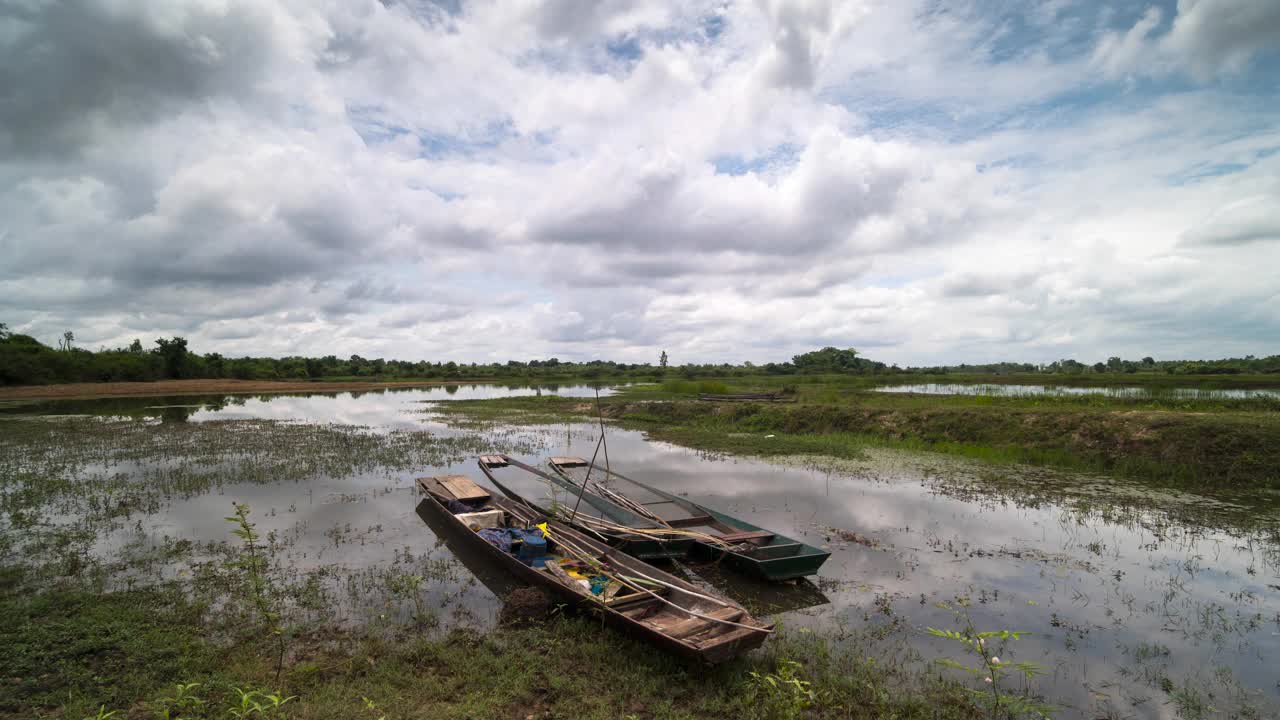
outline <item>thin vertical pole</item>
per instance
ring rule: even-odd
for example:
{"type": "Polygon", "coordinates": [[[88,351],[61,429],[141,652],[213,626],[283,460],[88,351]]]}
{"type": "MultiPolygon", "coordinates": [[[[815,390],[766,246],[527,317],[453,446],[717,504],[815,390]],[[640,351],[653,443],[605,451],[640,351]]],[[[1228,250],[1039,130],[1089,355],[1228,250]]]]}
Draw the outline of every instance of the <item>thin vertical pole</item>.
{"type": "Polygon", "coordinates": [[[600,449],[603,438],[603,434],[598,441],[590,463],[579,491],[578,497],[568,523],[573,524],[576,514],[589,480],[591,471],[594,467],[595,458],[600,449]]]}
{"type": "Polygon", "coordinates": [[[601,435],[601,443],[603,444],[604,456],[606,467],[606,481],[611,480],[611,471],[607,443],[605,425],[603,421],[602,407],[600,402],[599,391],[598,387],[595,388],[596,402],[601,435]]]}

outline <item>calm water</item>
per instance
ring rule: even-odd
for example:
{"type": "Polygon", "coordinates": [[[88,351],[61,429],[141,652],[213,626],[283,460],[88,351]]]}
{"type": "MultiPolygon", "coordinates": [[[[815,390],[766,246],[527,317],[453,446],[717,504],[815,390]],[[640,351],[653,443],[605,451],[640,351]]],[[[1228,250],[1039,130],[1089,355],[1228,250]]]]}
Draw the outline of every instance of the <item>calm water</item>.
{"type": "MultiPolygon", "coordinates": [[[[954,628],[962,610],[978,630],[1015,630],[1033,633],[1010,647],[1012,659],[1037,661],[1050,673],[1035,683],[1069,717],[1177,717],[1178,699],[1193,691],[1217,708],[1232,708],[1241,692],[1275,718],[1280,699],[1280,532],[1274,503],[1266,508],[1182,495],[1157,496],[1116,482],[1027,470],[1012,478],[983,467],[927,455],[880,452],[836,470],[718,457],[644,439],[639,433],[610,429],[607,442],[612,465],[631,476],[833,552],[817,579],[792,587],[765,586],[701,567],[699,577],[793,628],[811,628],[899,661],[928,661],[956,650],[924,633],[925,627],[954,628]]],[[[393,622],[411,610],[408,594],[389,601],[385,591],[399,571],[430,577],[415,594],[447,624],[492,625],[505,578],[469,556],[458,557],[416,510],[415,477],[456,471],[483,479],[472,459],[448,465],[310,478],[304,482],[227,483],[205,496],[168,498],[163,507],[98,542],[95,551],[107,556],[141,543],[222,541],[228,537],[226,513],[231,500],[251,503],[261,530],[279,534],[285,563],[298,574],[315,573],[347,614],[372,622],[393,622]]],[[[284,396],[136,404],[132,410],[174,424],[257,418],[370,426],[386,432],[424,429],[440,435],[462,435],[433,416],[427,400],[523,393],[522,389],[464,386],[452,394],[438,389],[313,396],[284,396]]],[[[589,424],[486,429],[523,448],[522,459],[538,466],[550,454],[591,455],[599,429],[589,424]]],[[[590,387],[566,387],[560,394],[592,395],[590,387]]],[[[118,401],[105,401],[102,411],[119,414],[118,401]]],[[[146,467],[125,465],[112,472],[144,472],[146,467]]],[[[194,570],[180,565],[167,571],[181,576],[194,570]]]]}
{"type": "Polygon", "coordinates": [[[308,422],[341,423],[357,425],[419,427],[419,420],[402,420],[398,415],[422,409],[421,403],[544,395],[571,397],[605,397],[616,392],[612,387],[548,384],[539,385],[452,384],[415,388],[391,388],[361,391],[299,394],[229,395],[194,395],[108,398],[93,400],[53,400],[0,402],[0,414],[93,415],[152,416],[168,421],[232,419],[304,420],[308,422]]]}
{"type": "Polygon", "coordinates": [[[1165,398],[1199,400],[1260,399],[1280,399],[1280,389],[1218,389],[1119,387],[1078,387],[1043,385],[997,384],[950,384],[926,383],[918,384],[883,386],[872,389],[877,392],[930,394],[935,395],[975,395],[1001,397],[1068,396],[1097,395],[1116,398],[1137,399],[1165,398]]]}

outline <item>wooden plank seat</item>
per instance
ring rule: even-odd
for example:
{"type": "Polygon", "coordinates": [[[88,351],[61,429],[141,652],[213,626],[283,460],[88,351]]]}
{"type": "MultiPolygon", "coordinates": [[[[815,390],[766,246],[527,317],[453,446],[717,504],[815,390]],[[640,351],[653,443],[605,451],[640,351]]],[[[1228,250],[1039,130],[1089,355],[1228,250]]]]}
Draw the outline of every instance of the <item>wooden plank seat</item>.
{"type": "Polygon", "coordinates": [[[731,543],[746,542],[758,540],[767,540],[776,537],[774,533],[766,531],[742,531],[740,532],[717,535],[720,540],[731,543]]]}
{"type": "Polygon", "coordinates": [[[787,557],[797,554],[803,546],[799,543],[784,543],[782,544],[757,546],[749,550],[748,553],[751,557],[758,559],[769,559],[787,557]]]}
{"type": "MultiPolygon", "coordinates": [[[[708,619],[697,617],[689,617],[666,626],[665,631],[668,636],[679,639],[695,635],[714,626],[725,625],[708,619]]],[[[708,617],[730,621],[737,621],[746,613],[740,608],[724,607],[711,612],[701,613],[708,617]]]]}
{"type": "Polygon", "coordinates": [[[694,527],[706,525],[712,525],[716,522],[714,518],[709,515],[705,515],[687,518],[664,521],[672,528],[679,528],[694,527]]]}
{"type": "Polygon", "coordinates": [[[588,465],[587,461],[580,457],[562,456],[553,456],[548,460],[552,463],[564,467],[580,467],[588,465]]]}
{"type": "Polygon", "coordinates": [[[721,634],[713,635],[696,643],[700,650],[707,650],[723,644],[728,644],[748,637],[757,631],[752,629],[729,626],[724,626],[729,630],[721,634]]]}
{"type": "Polygon", "coordinates": [[[437,477],[438,482],[458,500],[464,502],[478,500],[488,500],[491,496],[486,490],[464,475],[447,475],[437,477]]]}
{"type": "Polygon", "coordinates": [[[635,619],[651,613],[659,609],[660,600],[651,596],[644,595],[634,599],[628,598],[629,602],[623,602],[612,606],[620,612],[620,613],[628,617],[635,619]]]}

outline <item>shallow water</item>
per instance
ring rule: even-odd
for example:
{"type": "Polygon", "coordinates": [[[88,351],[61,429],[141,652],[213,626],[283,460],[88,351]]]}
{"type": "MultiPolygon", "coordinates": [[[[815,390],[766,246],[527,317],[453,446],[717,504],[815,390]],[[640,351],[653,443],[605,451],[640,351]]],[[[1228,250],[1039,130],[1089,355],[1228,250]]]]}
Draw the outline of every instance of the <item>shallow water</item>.
{"type": "MultiPolygon", "coordinates": [[[[956,628],[962,613],[979,630],[1013,630],[1031,634],[999,651],[1008,659],[1036,661],[1049,673],[1033,685],[1061,708],[1060,717],[1191,717],[1198,701],[1226,711],[1244,700],[1273,718],[1280,700],[1275,661],[1280,658],[1280,528],[1275,505],[1152,492],[1114,481],[1030,470],[997,469],[927,454],[873,451],[865,461],[762,461],[720,457],[647,440],[639,433],[610,428],[607,439],[611,465],[627,475],[833,552],[817,578],[794,587],[765,586],[713,568],[694,568],[708,582],[792,628],[811,628],[897,662],[955,656],[956,648],[923,632],[927,627],[956,628]]],[[[349,620],[395,623],[425,607],[440,624],[492,625],[504,577],[470,557],[457,557],[418,512],[414,477],[457,472],[483,480],[472,458],[459,457],[433,466],[380,467],[278,480],[228,478],[207,492],[169,495],[96,540],[92,552],[104,556],[186,540],[199,544],[227,540],[231,501],[250,503],[261,532],[276,532],[283,564],[301,578],[310,577],[349,620]]],[[[428,390],[166,402],[133,407],[155,428],[194,428],[265,420],[363,426],[376,433],[429,431],[437,436],[461,437],[478,431],[448,428],[423,402],[445,394],[428,390]]],[[[589,424],[527,427],[490,426],[484,442],[538,466],[551,454],[591,456],[599,429],[589,424]]],[[[144,458],[110,467],[108,472],[138,475],[166,459],[144,458]]],[[[194,562],[178,562],[159,571],[165,578],[198,572],[194,562]]],[[[98,407],[108,415],[128,414],[113,400],[98,407]]],[[[592,395],[590,388],[563,388],[562,394],[592,395]]],[[[519,390],[472,388],[476,395],[519,390]]]]}
{"type": "Polygon", "coordinates": [[[873,388],[875,392],[928,394],[933,395],[971,395],[1001,397],[1074,396],[1091,395],[1128,399],[1233,400],[1240,399],[1280,399],[1280,389],[1215,389],[1191,388],[1102,387],[1078,387],[1049,385],[989,384],[925,383],[921,384],[893,385],[873,388]]]}

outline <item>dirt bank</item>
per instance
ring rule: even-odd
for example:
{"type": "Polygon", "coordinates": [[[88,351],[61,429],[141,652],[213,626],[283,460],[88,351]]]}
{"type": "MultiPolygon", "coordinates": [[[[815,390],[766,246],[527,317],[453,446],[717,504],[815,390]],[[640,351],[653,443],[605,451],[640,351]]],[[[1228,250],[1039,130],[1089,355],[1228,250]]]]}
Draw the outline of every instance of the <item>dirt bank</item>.
{"type": "Polygon", "coordinates": [[[86,399],[104,397],[230,394],[251,394],[364,391],[388,388],[412,388],[484,381],[395,381],[391,382],[337,381],[277,381],[214,379],[174,380],[147,382],[77,383],[54,385],[0,386],[0,400],[37,399],[86,399]]]}

